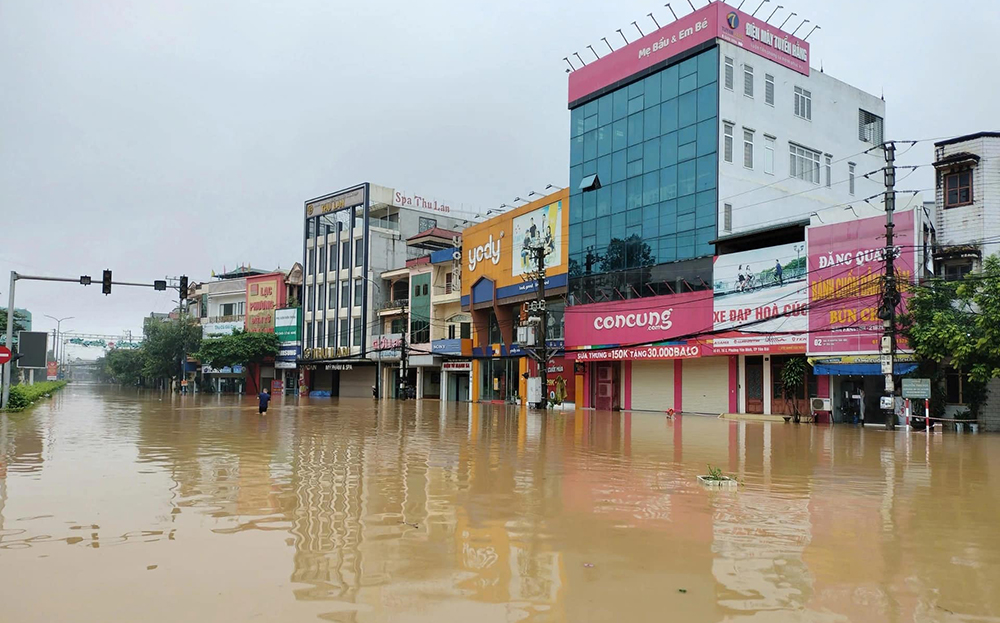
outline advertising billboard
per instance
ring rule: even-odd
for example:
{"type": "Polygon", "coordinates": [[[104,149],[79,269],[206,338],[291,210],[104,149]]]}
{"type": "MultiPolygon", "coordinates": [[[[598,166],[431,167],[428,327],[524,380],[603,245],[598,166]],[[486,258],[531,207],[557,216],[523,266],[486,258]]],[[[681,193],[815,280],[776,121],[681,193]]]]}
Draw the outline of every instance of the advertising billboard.
{"type": "Polygon", "coordinates": [[[719,335],[713,342],[714,354],[754,354],[778,352],[805,352],[807,330],[808,284],[806,248],[804,243],[791,243],[783,245],[718,256],[714,263],[714,329],[718,332],[731,329],[735,333],[719,335]]]}
{"type": "Polygon", "coordinates": [[[688,15],[682,17],[570,73],[568,77],[568,99],[570,103],[627,78],[706,42],[719,38],[804,75],[809,76],[809,44],[780,30],[776,27],[721,2],[714,2],[688,15]]]}
{"type": "Polygon", "coordinates": [[[275,312],[284,302],[282,295],[284,291],[284,276],[280,274],[272,274],[247,279],[246,328],[247,332],[260,332],[269,333],[274,332],[275,322],[275,312]]]}
{"type": "Polygon", "coordinates": [[[21,331],[18,334],[18,352],[21,357],[17,361],[17,367],[21,369],[46,369],[48,332],[21,331]]]}
{"type": "MultiPolygon", "coordinates": [[[[712,292],[700,291],[688,293],[567,307],[565,311],[565,344],[567,349],[583,347],[590,345],[619,345],[645,348],[655,342],[690,339],[711,330],[713,325],[713,301],[712,292]]],[[[635,352],[636,358],[661,358],[656,353],[635,352]]],[[[675,356],[698,356],[678,352],[675,356]]],[[[588,359],[578,354],[577,359],[588,359]]]]}
{"type": "MultiPolygon", "coordinates": [[[[878,317],[884,272],[885,218],[878,216],[846,222],[807,228],[809,287],[809,335],[807,353],[812,354],[866,354],[878,352],[883,331],[882,320],[878,317]]],[[[895,213],[895,265],[899,286],[904,303],[910,294],[909,284],[913,283],[916,263],[915,218],[912,211],[895,213]]],[[[899,337],[898,347],[904,351],[908,346],[907,339],[899,337]]]]}
{"type": "Polygon", "coordinates": [[[241,331],[244,329],[244,320],[237,321],[206,323],[202,325],[203,335],[204,338],[227,336],[231,335],[235,329],[241,331]]]}
{"type": "Polygon", "coordinates": [[[513,237],[512,274],[516,276],[531,272],[536,266],[534,247],[541,244],[545,250],[544,264],[547,270],[561,265],[561,252],[563,240],[562,231],[562,202],[559,201],[519,216],[512,220],[513,237]]]}
{"type": "Polygon", "coordinates": [[[371,359],[382,361],[397,361],[401,359],[403,340],[403,333],[395,333],[372,337],[371,348],[367,355],[371,359]]]}
{"type": "Polygon", "coordinates": [[[275,311],[274,332],[278,337],[280,342],[297,342],[301,340],[300,332],[301,320],[301,308],[283,308],[275,311]]]}

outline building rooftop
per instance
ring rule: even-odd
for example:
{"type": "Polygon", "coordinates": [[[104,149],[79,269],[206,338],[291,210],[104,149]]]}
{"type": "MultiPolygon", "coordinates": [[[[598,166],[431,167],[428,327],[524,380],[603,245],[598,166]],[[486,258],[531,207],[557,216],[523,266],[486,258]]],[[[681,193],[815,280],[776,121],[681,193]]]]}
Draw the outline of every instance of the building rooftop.
{"type": "Polygon", "coordinates": [[[419,233],[407,239],[408,246],[432,251],[453,248],[455,237],[461,236],[461,232],[454,231],[437,227],[435,227],[419,233]]]}
{"type": "Polygon", "coordinates": [[[941,146],[959,143],[980,138],[1000,138],[1000,132],[994,131],[984,131],[946,139],[941,141],[935,142],[935,146],[941,146]]]}

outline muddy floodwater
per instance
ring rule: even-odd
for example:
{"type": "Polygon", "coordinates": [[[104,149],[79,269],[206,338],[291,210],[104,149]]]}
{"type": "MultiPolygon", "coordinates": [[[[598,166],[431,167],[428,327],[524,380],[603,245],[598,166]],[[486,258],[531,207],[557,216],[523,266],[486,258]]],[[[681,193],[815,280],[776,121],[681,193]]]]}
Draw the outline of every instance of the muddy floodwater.
{"type": "Polygon", "coordinates": [[[556,622],[605,621],[1000,621],[1000,436],[894,432],[868,428],[729,422],[705,417],[583,411],[544,414],[506,406],[441,403],[275,399],[266,417],[258,417],[255,401],[229,396],[176,396],[73,385],[26,414],[3,417],[0,432],[0,621],[93,622],[130,621],[556,622]],[[711,464],[743,481],[737,490],[706,490],[695,480],[711,464]]]}

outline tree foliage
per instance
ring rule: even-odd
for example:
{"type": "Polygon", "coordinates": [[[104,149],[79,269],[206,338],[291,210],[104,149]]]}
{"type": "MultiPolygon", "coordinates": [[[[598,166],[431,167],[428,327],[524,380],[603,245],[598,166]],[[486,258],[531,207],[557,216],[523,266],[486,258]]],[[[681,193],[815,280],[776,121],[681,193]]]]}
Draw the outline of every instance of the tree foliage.
{"type": "Polygon", "coordinates": [[[900,326],[914,351],[924,359],[939,365],[947,363],[967,376],[968,381],[963,388],[963,397],[972,414],[976,416],[987,396],[986,383],[994,378],[1000,377],[1000,258],[994,255],[984,261],[982,273],[968,274],[962,281],[947,281],[936,279],[921,285],[907,303],[907,313],[900,317],[900,326]]]}
{"type": "Polygon", "coordinates": [[[111,349],[102,360],[101,375],[114,382],[130,385],[140,383],[143,375],[145,361],[143,350],[121,349],[111,349]]]}
{"type": "Polygon", "coordinates": [[[277,356],[280,345],[278,337],[272,333],[264,333],[240,331],[234,331],[232,335],[203,340],[198,356],[202,363],[217,369],[239,365],[245,366],[262,363],[267,358],[277,356]]]}
{"type": "Polygon", "coordinates": [[[609,272],[631,268],[636,268],[655,265],[656,261],[651,248],[640,236],[634,234],[624,239],[614,238],[610,242],[605,253],[600,259],[601,268],[602,272],[609,272]]]}
{"type": "Polygon", "coordinates": [[[195,353],[199,350],[201,343],[202,329],[196,320],[186,316],[181,318],[162,322],[151,322],[146,327],[146,335],[142,347],[143,375],[155,378],[171,378],[179,375],[181,362],[185,360],[187,355],[195,353]]]}

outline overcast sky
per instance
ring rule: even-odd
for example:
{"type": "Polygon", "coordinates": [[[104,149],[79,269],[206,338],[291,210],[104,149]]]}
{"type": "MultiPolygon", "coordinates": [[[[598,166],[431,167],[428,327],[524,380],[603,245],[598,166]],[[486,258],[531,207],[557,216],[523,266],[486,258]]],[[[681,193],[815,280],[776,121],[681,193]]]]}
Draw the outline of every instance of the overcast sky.
{"type": "MultiPolygon", "coordinates": [[[[503,3],[210,0],[3,0],[0,4],[0,303],[7,305],[9,269],[31,274],[99,277],[103,268],[112,268],[116,280],[145,281],[183,273],[198,281],[243,262],[268,269],[300,260],[302,201],[364,180],[472,206],[493,207],[550,183],[564,186],[568,177],[568,116],[564,56],[616,37],[620,27],[634,40],[633,19],[648,33],[650,10],[664,24],[670,14],[660,1],[512,0],[503,3]]],[[[779,0],[785,5],[772,22],[790,10],[822,27],[811,36],[813,67],[887,99],[887,139],[916,139],[1000,129],[995,117],[1000,89],[994,74],[1000,1],[974,0],[962,3],[891,0],[779,0]]],[[[171,295],[120,287],[108,298],[92,287],[19,282],[17,305],[32,310],[36,330],[55,326],[44,315],[77,317],[62,329],[114,333],[140,329],[144,314],[172,309],[171,295]]],[[[905,155],[903,163],[928,164],[934,150],[925,142],[905,155]]],[[[906,188],[930,188],[933,176],[926,166],[901,184],[906,188]]],[[[672,2],[679,15],[691,12],[685,0],[672,2]]]]}

